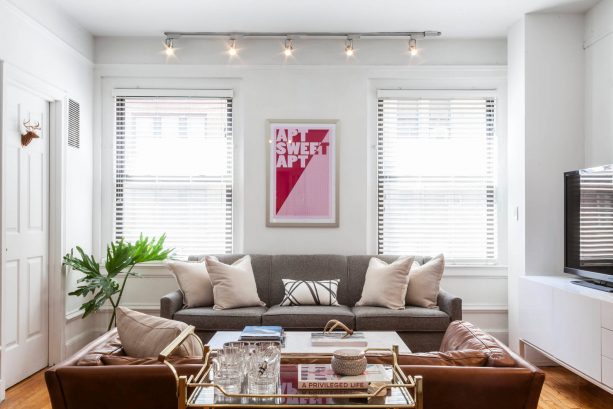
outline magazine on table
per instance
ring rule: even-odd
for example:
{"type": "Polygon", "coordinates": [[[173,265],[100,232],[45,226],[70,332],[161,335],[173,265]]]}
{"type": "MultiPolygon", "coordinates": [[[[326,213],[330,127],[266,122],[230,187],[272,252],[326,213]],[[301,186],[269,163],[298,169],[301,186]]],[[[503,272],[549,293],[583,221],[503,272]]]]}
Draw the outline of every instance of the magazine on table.
{"type": "Polygon", "coordinates": [[[369,364],[362,375],[354,376],[342,376],[335,374],[333,370],[329,364],[302,364],[298,366],[298,389],[347,390],[367,390],[369,386],[372,382],[391,382],[392,378],[391,373],[386,369],[385,365],[377,364],[369,364]]]}

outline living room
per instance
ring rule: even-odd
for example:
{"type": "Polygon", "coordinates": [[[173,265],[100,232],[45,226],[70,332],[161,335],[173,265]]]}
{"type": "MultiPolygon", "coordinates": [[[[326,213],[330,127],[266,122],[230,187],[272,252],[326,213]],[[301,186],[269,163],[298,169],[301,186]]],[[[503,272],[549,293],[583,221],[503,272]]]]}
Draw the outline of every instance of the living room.
{"type": "MultiPolygon", "coordinates": [[[[608,191],[613,191],[612,57],[613,0],[476,0],[288,2],[273,0],[86,2],[74,0],[0,0],[0,134],[2,199],[0,279],[0,408],[151,407],[151,402],[182,404],[172,359],[148,365],[127,358],[163,360],[169,340],[158,341],[146,330],[132,341],[149,352],[126,353],[129,318],[142,326],[175,325],[174,338],[191,330],[213,353],[210,367],[221,365],[225,344],[236,342],[245,326],[280,326],[284,336],[279,352],[281,366],[331,363],[334,351],[310,344],[329,322],[340,322],[331,336],[348,329],[357,348],[393,348],[410,399],[383,407],[609,408],[613,404],[613,296],[606,287],[613,277],[608,191]],[[597,205],[580,206],[586,195],[579,182],[592,176],[604,184],[597,205]],[[83,356],[119,343],[122,362],[98,355],[96,367],[77,364],[83,356]],[[480,364],[461,368],[459,357],[481,357],[480,364]],[[313,284],[325,289],[325,302],[313,295],[313,284]],[[299,364],[296,355],[307,354],[320,360],[299,364]],[[479,339],[450,345],[468,332],[479,339]],[[509,369],[495,359],[497,353],[510,360],[509,369]],[[150,376],[157,388],[136,380],[150,376]],[[593,266],[578,254],[598,260],[593,266]],[[107,389],[108,400],[96,395],[107,389]]],[[[193,362],[177,364],[179,375],[192,373],[193,362]]],[[[267,407],[271,402],[254,400],[249,407],[267,407]]],[[[378,407],[376,398],[355,404],[378,407]]],[[[191,335],[181,347],[199,345],[191,335]]],[[[367,350],[359,356],[380,364],[367,350]]]]}

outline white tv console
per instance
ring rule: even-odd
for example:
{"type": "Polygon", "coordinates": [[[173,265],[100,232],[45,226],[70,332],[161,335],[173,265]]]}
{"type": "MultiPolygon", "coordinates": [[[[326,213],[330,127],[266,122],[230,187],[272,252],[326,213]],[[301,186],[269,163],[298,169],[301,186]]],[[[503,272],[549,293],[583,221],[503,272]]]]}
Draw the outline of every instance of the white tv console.
{"type": "Polygon", "coordinates": [[[613,394],[613,294],[576,285],[571,283],[577,277],[556,275],[558,276],[525,276],[520,278],[519,287],[519,328],[520,348],[523,356],[525,345],[532,347],[549,358],[609,392],[613,394]]]}

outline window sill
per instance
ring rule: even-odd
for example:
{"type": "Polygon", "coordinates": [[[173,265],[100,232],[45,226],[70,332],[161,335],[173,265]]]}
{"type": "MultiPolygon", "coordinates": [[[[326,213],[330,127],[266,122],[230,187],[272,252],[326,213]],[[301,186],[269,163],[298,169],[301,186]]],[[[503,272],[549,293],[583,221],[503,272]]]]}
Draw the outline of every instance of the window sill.
{"type": "MultiPolygon", "coordinates": [[[[480,269],[503,270],[507,270],[509,265],[501,264],[457,264],[447,263],[445,266],[446,269],[480,269]]],[[[166,264],[163,262],[156,261],[152,262],[141,263],[136,265],[137,268],[166,268],[166,264]]],[[[188,261],[186,260],[177,260],[180,261],[188,261]]]]}

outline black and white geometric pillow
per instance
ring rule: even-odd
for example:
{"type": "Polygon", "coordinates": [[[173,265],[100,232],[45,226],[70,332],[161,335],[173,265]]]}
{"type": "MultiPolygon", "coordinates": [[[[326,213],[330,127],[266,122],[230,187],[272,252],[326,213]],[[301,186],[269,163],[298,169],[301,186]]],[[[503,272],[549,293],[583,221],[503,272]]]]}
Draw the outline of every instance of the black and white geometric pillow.
{"type": "Polygon", "coordinates": [[[331,306],[339,305],[337,299],[337,293],[340,279],[317,281],[310,281],[282,279],[285,291],[284,297],[280,304],[281,306],[304,305],[322,305],[331,306]]]}

